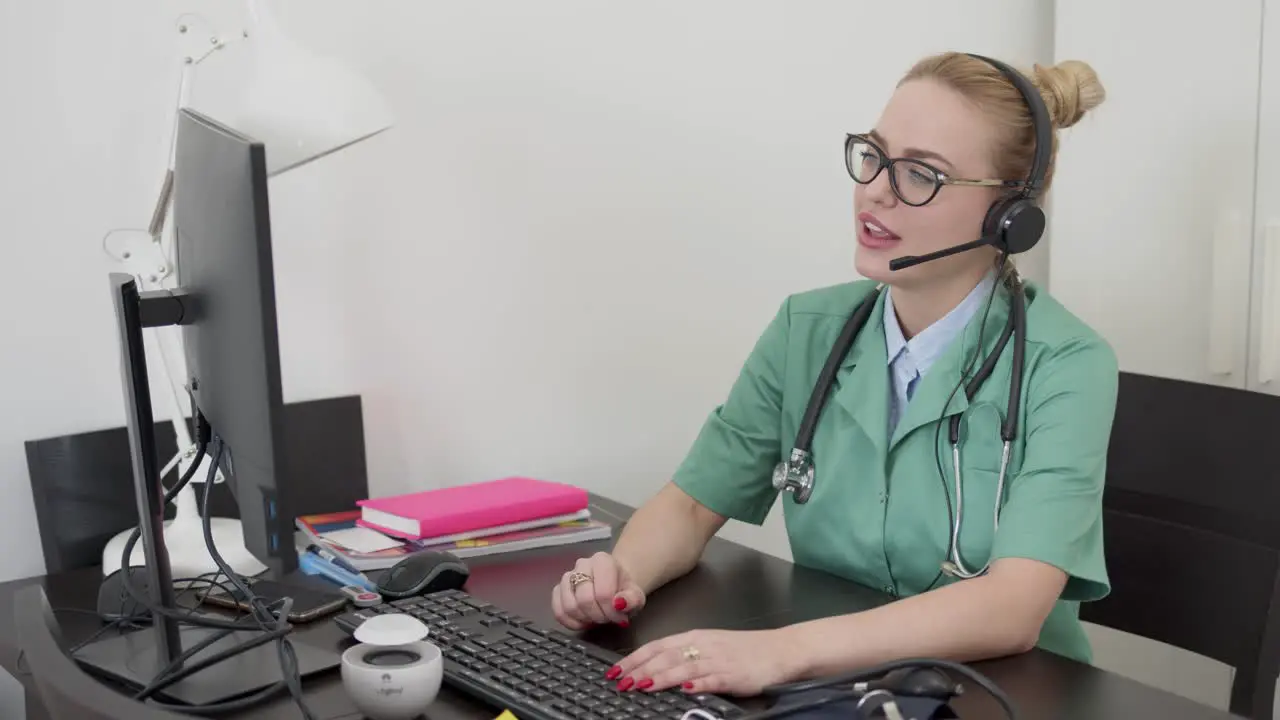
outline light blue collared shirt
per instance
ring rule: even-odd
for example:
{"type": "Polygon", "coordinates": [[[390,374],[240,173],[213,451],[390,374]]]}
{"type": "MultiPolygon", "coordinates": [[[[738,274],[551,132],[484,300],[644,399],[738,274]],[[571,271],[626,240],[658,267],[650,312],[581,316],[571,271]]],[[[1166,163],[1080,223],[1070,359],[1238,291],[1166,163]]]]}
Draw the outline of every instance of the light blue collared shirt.
{"type": "Polygon", "coordinates": [[[983,304],[995,281],[995,273],[988,273],[978,285],[954,308],[943,317],[908,341],[904,336],[893,305],[891,288],[886,294],[883,319],[891,384],[889,415],[889,435],[893,434],[902,412],[912,396],[920,378],[924,376],[937,358],[964,329],[983,304]]]}

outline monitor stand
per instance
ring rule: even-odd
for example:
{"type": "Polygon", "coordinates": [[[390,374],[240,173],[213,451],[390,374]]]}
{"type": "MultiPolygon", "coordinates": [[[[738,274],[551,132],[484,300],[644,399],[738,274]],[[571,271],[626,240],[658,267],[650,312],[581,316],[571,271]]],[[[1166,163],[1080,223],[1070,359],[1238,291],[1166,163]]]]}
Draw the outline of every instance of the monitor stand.
{"type": "MultiPolygon", "coordinates": [[[[283,680],[277,641],[272,641],[200,670],[156,693],[155,698],[173,704],[205,705],[243,697],[283,680]]],[[[76,660],[90,672],[137,690],[146,686],[168,664],[160,661],[152,633],[142,630],[97,640],[76,652],[76,660]]],[[[321,650],[291,636],[290,641],[297,658],[299,674],[302,678],[341,666],[340,654],[332,650],[321,650]]],[[[261,635],[256,629],[232,632],[184,661],[184,665],[196,663],[211,655],[236,646],[261,635]]],[[[189,648],[219,630],[182,625],[180,629],[180,643],[183,648],[189,648]]]]}
{"type": "MultiPolygon", "coordinates": [[[[144,328],[187,324],[195,314],[185,306],[186,293],[180,290],[139,293],[134,277],[115,272],[110,279],[120,341],[122,382],[139,520],[137,530],[145,555],[145,590],[151,605],[176,611],[188,610],[177,605],[163,526],[167,490],[160,481],[143,332],[144,328]]],[[[171,661],[218,630],[192,626],[168,614],[151,618],[151,627],[97,641],[79,650],[75,657],[87,670],[141,690],[171,661]]],[[[204,668],[156,694],[177,704],[203,705],[245,696],[279,682],[283,677],[277,642],[273,641],[204,668]]],[[[296,655],[299,677],[340,666],[342,656],[333,649],[320,649],[290,637],[296,655]]],[[[258,629],[232,632],[184,661],[184,666],[262,635],[258,629]]],[[[208,431],[197,411],[198,433],[208,431]]]]}

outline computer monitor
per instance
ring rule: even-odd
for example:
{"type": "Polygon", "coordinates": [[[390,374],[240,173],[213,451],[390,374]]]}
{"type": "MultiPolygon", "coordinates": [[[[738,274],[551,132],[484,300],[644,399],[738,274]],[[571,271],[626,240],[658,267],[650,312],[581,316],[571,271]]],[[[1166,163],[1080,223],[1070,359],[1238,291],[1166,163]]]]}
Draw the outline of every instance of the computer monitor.
{"type": "MultiPolygon", "coordinates": [[[[277,578],[297,568],[292,493],[301,490],[285,466],[282,445],[283,403],[277,333],[265,151],[264,145],[196,111],[184,108],[178,116],[174,178],[174,215],[179,289],[140,292],[132,275],[112,274],[111,285],[120,337],[122,378],[139,516],[139,531],[147,567],[122,570],[135,586],[142,585],[153,606],[178,610],[163,532],[165,487],[160,482],[143,333],[145,327],[181,326],[197,423],[220,449],[218,464],[239,506],[245,545],[277,578]]],[[[78,650],[77,659],[100,675],[139,688],[152,682],[163,668],[199,643],[206,643],[183,663],[196,663],[264,635],[260,629],[235,630],[221,638],[211,637],[220,631],[164,614],[152,618],[152,630],[101,639],[78,650]]],[[[173,704],[206,705],[263,691],[284,678],[283,662],[274,641],[187,676],[158,694],[173,704]]],[[[340,654],[297,642],[292,651],[299,677],[340,665],[340,654]]]]}
{"type": "Polygon", "coordinates": [[[246,549],[277,574],[297,569],[290,478],[281,444],[283,408],[265,152],[264,145],[188,108],[178,118],[174,176],[174,217],[178,279],[190,317],[183,317],[182,334],[187,370],[186,379],[195,407],[222,442],[220,468],[238,505],[246,549]]]}

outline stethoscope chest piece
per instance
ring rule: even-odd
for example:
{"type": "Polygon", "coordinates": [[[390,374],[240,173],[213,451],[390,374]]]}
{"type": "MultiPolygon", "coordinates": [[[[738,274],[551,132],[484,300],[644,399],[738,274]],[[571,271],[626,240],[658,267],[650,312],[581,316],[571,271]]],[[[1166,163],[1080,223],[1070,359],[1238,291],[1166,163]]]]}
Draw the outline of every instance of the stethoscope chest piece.
{"type": "Polygon", "coordinates": [[[849,351],[859,331],[865,325],[883,286],[878,286],[865,296],[846,322],[834,344],[817,380],[788,458],[776,464],[772,478],[773,486],[779,492],[791,492],[796,504],[805,504],[809,499],[813,491],[815,474],[811,448],[818,418],[826,399],[834,384],[835,375],[840,366],[840,362],[849,351]]]}
{"type": "Polygon", "coordinates": [[[796,503],[803,504],[808,501],[814,487],[814,469],[811,454],[803,449],[793,448],[790,457],[776,466],[773,473],[773,484],[776,490],[783,492],[791,492],[796,503]]]}

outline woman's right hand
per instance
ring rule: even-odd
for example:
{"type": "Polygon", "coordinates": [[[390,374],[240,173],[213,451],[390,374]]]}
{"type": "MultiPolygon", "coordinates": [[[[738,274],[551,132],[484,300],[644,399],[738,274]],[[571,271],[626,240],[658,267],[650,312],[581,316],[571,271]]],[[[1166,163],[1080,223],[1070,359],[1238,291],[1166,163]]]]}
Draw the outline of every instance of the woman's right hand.
{"type": "Polygon", "coordinates": [[[552,605],[557,622],[572,630],[579,630],[594,624],[615,623],[624,627],[629,623],[629,616],[642,608],[645,601],[645,594],[614,556],[605,552],[599,552],[589,558],[580,558],[573,569],[567,572],[552,592],[552,605]]]}

